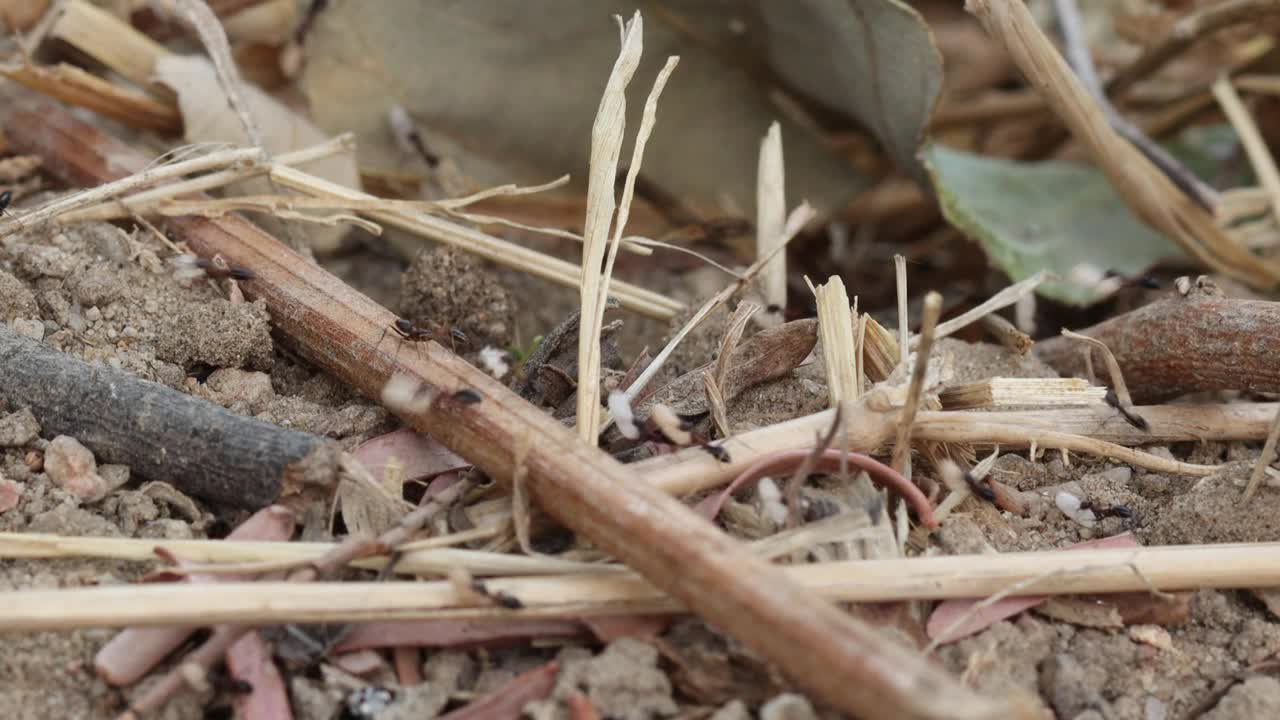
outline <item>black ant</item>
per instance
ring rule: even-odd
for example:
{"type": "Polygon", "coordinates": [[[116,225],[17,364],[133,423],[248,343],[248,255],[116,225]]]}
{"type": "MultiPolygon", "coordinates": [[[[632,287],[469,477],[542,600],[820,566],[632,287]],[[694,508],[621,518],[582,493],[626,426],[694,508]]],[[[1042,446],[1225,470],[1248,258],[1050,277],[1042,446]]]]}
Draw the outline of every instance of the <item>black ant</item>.
{"type": "Polygon", "coordinates": [[[482,397],[478,391],[470,388],[465,388],[455,392],[452,396],[454,400],[464,405],[473,405],[482,402],[482,397]]]}
{"type": "Polygon", "coordinates": [[[1149,431],[1149,424],[1146,419],[1123,406],[1120,402],[1118,397],[1113,389],[1108,389],[1105,399],[1106,403],[1118,411],[1130,425],[1139,430],[1145,432],[1149,431]]]}
{"type": "Polygon", "coordinates": [[[203,258],[190,255],[182,255],[174,258],[173,263],[175,267],[174,276],[181,280],[193,279],[203,275],[213,279],[231,279],[241,281],[253,280],[258,276],[248,268],[228,265],[219,255],[212,258],[203,258]]]}
{"type": "Polygon", "coordinates": [[[727,449],[722,446],[709,443],[701,444],[700,447],[718,461],[722,463],[731,463],[731,458],[727,449]]]}
{"type": "Polygon", "coordinates": [[[12,192],[7,190],[0,193],[0,215],[6,215],[10,214],[7,209],[12,200],[12,192]]]}
{"type": "Polygon", "coordinates": [[[1158,279],[1151,275],[1140,275],[1130,276],[1113,269],[1105,272],[1103,277],[1119,279],[1126,285],[1132,285],[1148,289],[1157,290],[1162,288],[1162,284],[1158,279]]]}
{"type": "Polygon", "coordinates": [[[207,678],[212,688],[234,695],[246,695],[253,692],[254,688],[250,682],[232,676],[225,671],[215,671],[208,672],[207,678]]]}
{"type": "Polygon", "coordinates": [[[201,269],[210,277],[216,279],[228,278],[240,281],[252,280],[257,277],[255,273],[247,268],[223,264],[219,265],[212,260],[204,258],[196,258],[193,262],[194,266],[201,269]]]}
{"type": "Polygon", "coordinates": [[[1089,510],[1099,519],[1106,517],[1115,517],[1123,519],[1132,519],[1134,516],[1134,511],[1126,505],[1120,504],[1109,506],[1102,504],[1092,500],[1086,500],[1080,504],[1080,510],[1089,510]]]}
{"type": "MultiPolygon", "coordinates": [[[[385,338],[388,331],[394,332],[403,341],[418,343],[434,339],[437,335],[435,329],[429,326],[418,324],[403,318],[398,318],[384,330],[375,346],[375,350],[385,338]]],[[[468,340],[467,335],[457,328],[451,328],[449,333],[451,342],[451,349],[456,353],[457,343],[467,344],[468,340]]]]}
{"type": "Polygon", "coordinates": [[[524,608],[524,603],[514,596],[503,591],[491,590],[480,580],[473,580],[471,586],[474,591],[479,594],[492,601],[496,605],[502,608],[516,610],[524,608]]]}
{"type": "Polygon", "coordinates": [[[975,478],[970,472],[966,471],[963,475],[964,480],[974,494],[982,500],[991,503],[995,503],[996,498],[995,493],[989,484],[975,478]]]}

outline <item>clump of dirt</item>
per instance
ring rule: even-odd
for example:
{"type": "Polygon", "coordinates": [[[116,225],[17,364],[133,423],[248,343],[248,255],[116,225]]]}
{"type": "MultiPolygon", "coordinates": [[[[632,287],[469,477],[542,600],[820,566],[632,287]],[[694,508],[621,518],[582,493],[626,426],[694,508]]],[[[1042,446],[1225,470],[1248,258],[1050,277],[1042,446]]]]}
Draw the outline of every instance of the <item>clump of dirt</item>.
{"type": "Polygon", "coordinates": [[[12,274],[0,269],[0,320],[8,322],[18,318],[29,318],[38,317],[39,309],[34,296],[24,283],[12,274]]]}
{"type": "Polygon", "coordinates": [[[156,356],[185,368],[198,364],[221,368],[227,367],[269,370],[274,360],[270,329],[270,320],[264,301],[260,300],[249,303],[234,303],[218,298],[205,303],[181,305],[162,319],[156,338],[156,356]],[[200,329],[197,333],[190,333],[191,328],[200,329]]]}
{"type": "Polygon", "coordinates": [[[658,652],[651,644],[628,638],[613,641],[599,654],[594,656],[587,650],[580,648],[568,648],[560,654],[561,669],[554,689],[548,699],[528,704],[525,711],[535,720],[563,720],[571,716],[566,706],[570,697],[579,693],[585,694],[600,716],[622,720],[647,720],[675,715],[679,707],[671,697],[672,689],[667,676],[657,666],[658,652]]]}
{"type": "Polygon", "coordinates": [[[504,349],[514,342],[514,301],[496,275],[471,256],[446,246],[420,251],[402,278],[400,305],[402,315],[413,322],[443,329],[442,343],[448,344],[447,332],[455,327],[465,333],[469,345],[476,349],[489,345],[504,349]]]}

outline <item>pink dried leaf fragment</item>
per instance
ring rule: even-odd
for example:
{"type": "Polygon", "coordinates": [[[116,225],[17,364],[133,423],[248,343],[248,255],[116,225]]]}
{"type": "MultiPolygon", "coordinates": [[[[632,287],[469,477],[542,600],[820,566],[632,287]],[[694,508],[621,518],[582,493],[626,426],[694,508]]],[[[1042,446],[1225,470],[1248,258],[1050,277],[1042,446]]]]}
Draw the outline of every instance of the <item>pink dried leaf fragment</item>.
{"type": "Polygon", "coordinates": [[[246,693],[236,695],[234,699],[235,716],[243,720],[290,720],[293,716],[287,692],[280,674],[272,659],[270,648],[257,632],[251,632],[238,640],[226,653],[227,668],[232,677],[244,682],[250,690],[246,693]]]}
{"type": "MultiPolygon", "coordinates": [[[[930,615],[926,628],[928,637],[943,644],[952,642],[977,633],[996,623],[1038,606],[1048,599],[1044,595],[1025,595],[1005,598],[979,609],[958,626],[951,627],[962,617],[970,613],[972,608],[984,600],[980,599],[952,599],[941,602],[930,615]]],[[[1127,548],[1140,546],[1130,532],[1076,544],[1062,549],[1066,551],[1086,549],[1127,548]]]]}
{"type": "Polygon", "coordinates": [[[471,465],[430,437],[422,435],[408,428],[404,428],[367,440],[359,445],[353,452],[354,457],[362,463],[375,478],[382,478],[388,461],[394,457],[403,466],[405,480],[410,481],[433,477],[442,473],[467,468],[471,465]]]}
{"type": "Polygon", "coordinates": [[[527,703],[545,698],[554,689],[559,669],[559,662],[552,661],[547,664],[521,674],[502,687],[460,709],[441,716],[440,720],[505,720],[509,718],[519,717],[522,710],[527,703]]]}
{"type": "Polygon", "coordinates": [[[5,478],[0,477],[0,513],[8,512],[18,506],[23,490],[23,486],[15,481],[5,478]]]}

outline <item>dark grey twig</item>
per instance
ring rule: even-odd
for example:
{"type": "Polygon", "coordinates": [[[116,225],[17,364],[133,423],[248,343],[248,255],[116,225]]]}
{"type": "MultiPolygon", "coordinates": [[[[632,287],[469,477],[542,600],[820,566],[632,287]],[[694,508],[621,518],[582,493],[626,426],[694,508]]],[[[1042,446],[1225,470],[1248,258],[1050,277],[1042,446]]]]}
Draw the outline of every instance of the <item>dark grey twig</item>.
{"type": "Polygon", "coordinates": [[[238,415],[212,403],[109,367],[91,365],[20,335],[0,323],[0,401],[14,408],[29,407],[46,435],[72,435],[106,462],[125,464],[146,478],[166,481],[187,494],[239,508],[256,510],[309,487],[326,492],[337,478],[337,446],[321,438],[238,415]]]}

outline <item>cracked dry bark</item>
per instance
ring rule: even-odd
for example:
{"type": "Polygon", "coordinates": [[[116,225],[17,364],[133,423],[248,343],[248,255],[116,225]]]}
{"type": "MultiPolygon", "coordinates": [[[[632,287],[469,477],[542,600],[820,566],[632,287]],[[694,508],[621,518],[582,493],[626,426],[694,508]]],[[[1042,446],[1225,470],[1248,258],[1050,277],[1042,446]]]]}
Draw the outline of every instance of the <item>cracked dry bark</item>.
{"type": "MultiPolygon", "coordinates": [[[[395,316],[240,217],[176,218],[166,225],[202,257],[220,253],[229,263],[253,269],[258,279],[244,284],[247,293],[266,300],[277,329],[303,356],[370,397],[377,397],[392,374],[411,377],[436,398],[425,409],[402,416],[414,428],[428,433],[499,480],[509,481],[519,468],[542,509],[614,555],[692,610],[779,666],[796,683],[830,705],[865,718],[986,718],[1031,717],[1032,706],[1020,698],[989,699],[978,695],[940,669],[788,579],[780,569],[750,554],[744,547],[607,455],[578,441],[574,433],[437,344],[429,343],[422,353],[399,353],[398,359],[375,347],[380,335],[395,316]],[[460,403],[450,396],[460,389],[472,389],[482,398],[480,403],[460,403]]],[[[119,158],[137,158],[137,152],[53,107],[14,101],[0,108],[0,118],[13,147],[43,156],[49,169],[72,182],[90,186],[118,176],[119,158]]]]}
{"type": "MultiPolygon", "coordinates": [[[[1280,303],[1226,298],[1211,285],[1203,281],[1186,295],[1174,295],[1108,320],[1080,332],[1104,342],[1115,356],[1134,401],[1141,403],[1157,402],[1193,392],[1231,390],[1274,393],[1280,390],[1280,315],[1280,303]]],[[[1080,343],[1061,336],[1038,342],[1033,352],[1064,375],[1084,375],[1084,349],[1080,343]]],[[[1104,367],[1100,351],[1091,350],[1095,369],[1104,367]]]]}

